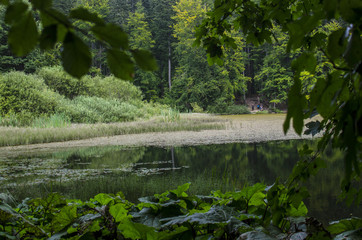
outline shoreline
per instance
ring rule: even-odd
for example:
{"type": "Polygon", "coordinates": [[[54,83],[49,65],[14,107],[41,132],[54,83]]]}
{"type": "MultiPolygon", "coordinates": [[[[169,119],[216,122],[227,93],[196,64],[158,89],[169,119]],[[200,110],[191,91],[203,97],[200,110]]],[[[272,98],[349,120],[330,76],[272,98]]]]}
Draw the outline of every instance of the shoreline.
{"type": "Polygon", "coordinates": [[[218,116],[222,119],[229,120],[225,130],[180,131],[164,132],[155,132],[131,134],[91,138],[88,139],[46,143],[14,146],[0,147],[0,157],[4,157],[15,156],[25,154],[48,152],[69,148],[82,147],[105,146],[147,146],[165,147],[176,146],[206,145],[215,144],[221,144],[241,142],[249,143],[254,142],[275,141],[282,140],[305,139],[316,139],[318,136],[313,137],[309,135],[298,136],[291,128],[285,136],[282,125],[285,118],[285,114],[267,115],[252,115],[218,116]]]}

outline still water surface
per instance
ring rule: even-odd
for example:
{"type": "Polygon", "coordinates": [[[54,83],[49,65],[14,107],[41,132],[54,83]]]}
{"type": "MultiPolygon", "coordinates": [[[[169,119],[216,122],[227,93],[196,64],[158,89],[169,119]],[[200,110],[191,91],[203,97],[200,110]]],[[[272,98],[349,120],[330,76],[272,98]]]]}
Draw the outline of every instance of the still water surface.
{"type": "MultiPolygon", "coordinates": [[[[88,199],[100,192],[111,193],[122,191],[128,199],[135,202],[140,197],[162,192],[176,187],[187,182],[191,182],[190,194],[209,194],[211,190],[220,189],[224,191],[241,189],[245,184],[252,184],[256,182],[263,182],[268,185],[273,183],[278,178],[282,181],[286,179],[298,159],[297,149],[306,143],[313,145],[311,141],[293,141],[279,141],[247,144],[243,143],[165,148],[147,147],[127,147],[115,146],[78,148],[43,154],[24,155],[16,158],[0,158],[0,191],[10,193],[19,200],[28,197],[40,197],[54,191],[59,192],[68,197],[75,198],[88,199]]],[[[327,152],[326,156],[328,168],[323,170],[306,184],[312,196],[306,202],[309,209],[309,215],[316,217],[324,222],[347,217],[352,213],[357,216],[362,216],[362,209],[355,207],[348,208],[342,203],[336,203],[339,192],[339,184],[343,174],[342,154],[338,152],[327,152]]]]}

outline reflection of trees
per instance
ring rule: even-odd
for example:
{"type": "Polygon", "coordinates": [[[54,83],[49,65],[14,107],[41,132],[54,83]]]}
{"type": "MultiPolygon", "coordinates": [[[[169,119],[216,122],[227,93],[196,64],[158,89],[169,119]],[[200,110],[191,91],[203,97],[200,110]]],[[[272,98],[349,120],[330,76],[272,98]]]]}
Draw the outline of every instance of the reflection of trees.
{"type": "Polygon", "coordinates": [[[72,150],[65,151],[54,153],[53,156],[57,158],[65,159],[67,165],[65,167],[69,169],[111,169],[124,168],[131,165],[133,163],[135,163],[142,159],[146,148],[142,147],[136,148],[127,148],[120,146],[107,146],[105,147],[93,147],[79,148],[72,150]]]}
{"type": "Polygon", "coordinates": [[[197,173],[201,173],[205,171],[209,172],[221,177],[228,177],[231,182],[242,184],[246,176],[252,176],[251,182],[260,181],[264,181],[267,183],[273,183],[278,176],[285,180],[289,174],[298,158],[297,149],[304,143],[300,141],[284,141],[282,142],[254,143],[250,144],[245,144],[241,143],[203,146],[199,146],[176,148],[175,156],[178,164],[182,166],[186,165],[190,166],[190,171],[197,173]]]}
{"type": "Polygon", "coordinates": [[[362,216],[362,209],[355,206],[347,207],[345,203],[337,201],[340,193],[340,183],[344,176],[344,168],[342,159],[344,158],[343,152],[332,149],[330,146],[325,152],[322,159],[326,159],[326,168],[320,170],[316,176],[311,177],[306,184],[311,196],[306,202],[308,207],[310,216],[316,216],[325,223],[331,220],[337,220],[345,217],[354,212],[355,216],[362,216]]]}

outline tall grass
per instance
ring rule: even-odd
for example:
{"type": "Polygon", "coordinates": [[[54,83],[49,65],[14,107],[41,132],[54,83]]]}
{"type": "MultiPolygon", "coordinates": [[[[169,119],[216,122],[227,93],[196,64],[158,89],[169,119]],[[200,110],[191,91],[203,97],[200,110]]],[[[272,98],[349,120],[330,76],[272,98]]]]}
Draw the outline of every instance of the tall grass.
{"type": "Polygon", "coordinates": [[[175,110],[171,108],[167,109],[169,110],[162,110],[161,113],[162,120],[165,122],[175,122],[180,120],[180,112],[177,110],[175,110]]]}
{"type": "Polygon", "coordinates": [[[32,123],[32,127],[37,128],[56,128],[67,127],[71,125],[71,123],[69,117],[68,117],[63,114],[54,114],[50,116],[44,116],[34,119],[32,123]]]}
{"type": "Polygon", "coordinates": [[[0,127],[0,146],[11,146],[28,144],[45,143],[54,142],[75,140],[118,135],[132,134],[152,132],[192,131],[197,131],[209,129],[225,129],[227,121],[209,116],[205,118],[195,118],[181,117],[180,121],[170,122],[164,122],[162,118],[155,118],[145,121],[140,121],[120,123],[114,123],[106,124],[102,123],[96,124],[73,124],[67,127],[37,128],[25,127],[27,128],[11,127],[0,127]]]}

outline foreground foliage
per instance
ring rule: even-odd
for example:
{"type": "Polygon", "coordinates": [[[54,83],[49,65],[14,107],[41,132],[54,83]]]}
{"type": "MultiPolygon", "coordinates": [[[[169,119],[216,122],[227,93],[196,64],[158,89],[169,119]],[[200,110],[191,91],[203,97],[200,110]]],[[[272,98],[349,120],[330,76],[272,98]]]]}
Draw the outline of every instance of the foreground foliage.
{"type": "Polygon", "coordinates": [[[164,239],[233,239],[239,238],[244,239],[302,239],[307,237],[311,239],[332,239],[332,234],[339,234],[333,239],[361,236],[362,219],[358,218],[347,219],[332,223],[326,230],[316,219],[306,217],[307,209],[297,194],[290,194],[290,190],[278,183],[268,187],[260,183],[246,187],[240,191],[223,193],[215,190],[210,196],[193,196],[186,193],[191,184],[187,183],[174,190],[139,199],[140,203],[136,204],[127,201],[121,192],[114,194],[99,194],[87,201],[71,200],[65,198],[57,193],[53,193],[42,199],[26,199],[20,204],[14,208],[7,204],[4,195],[0,202],[0,236],[12,239],[34,238],[39,239],[164,239]]]}
{"type": "Polygon", "coordinates": [[[292,122],[294,130],[301,135],[304,127],[304,119],[320,114],[323,120],[307,123],[307,133],[314,134],[324,130],[324,134],[316,154],[310,154],[309,160],[299,164],[302,168],[306,165],[317,162],[319,153],[324,151],[329,142],[333,143],[333,147],[338,148],[346,152],[344,160],[345,174],[341,187],[349,203],[356,201],[358,205],[362,199],[362,189],[358,185],[361,181],[362,155],[362,130],[361,126],[362,118],[362,86],[361,82],[362,66],[362,20],[361,16],[362,6],[362,1],[326,0],[297,1],[293,0],[283,1],[263,0],[259,1],[249,0],[244,1],[232,0],[215,0],[214,8],[198,29],[196,43],[201,44],[206,48],[210,62],[220,62],[220,57],[224,56],[224,46],[237,48],[236,39],[229,36],[233,29],[244,32],[247,42],[259,45],[265,42],[270,42],[277,37],[274,32],[274,25],[278,25],[283,31],[288,33],[289,38],[283,49],[290,53],[301,53],[290,63],[293,70],[293,82],[288,95],[288,112],[284,126],[284,132],[288,131],[292,122]],[[324,58],[329,63],[324,67],[328,69],[327,74],[318,74],[318,58],[324,58]],[[337,21],[341,23],[339,27],[332,27],[327,32],[320,27],[323,23],[334,23],[337,21]],[[315,78],[312,91],[305,89],[303,82],[308,81],[310,77],[315,78]]]}

